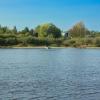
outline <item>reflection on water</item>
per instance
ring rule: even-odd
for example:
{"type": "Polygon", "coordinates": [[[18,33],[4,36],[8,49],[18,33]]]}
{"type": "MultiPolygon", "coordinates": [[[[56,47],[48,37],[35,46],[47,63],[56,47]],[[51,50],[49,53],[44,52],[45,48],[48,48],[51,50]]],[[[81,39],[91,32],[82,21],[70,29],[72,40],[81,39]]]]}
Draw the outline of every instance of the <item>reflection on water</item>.
{"type": "Polygon", "coordinates": [[[44,49],[0,49],[0,100],[100,100],[100,49],[80,49],[68,48],[66,49],[52,49],[48,50],[44,49]]]}

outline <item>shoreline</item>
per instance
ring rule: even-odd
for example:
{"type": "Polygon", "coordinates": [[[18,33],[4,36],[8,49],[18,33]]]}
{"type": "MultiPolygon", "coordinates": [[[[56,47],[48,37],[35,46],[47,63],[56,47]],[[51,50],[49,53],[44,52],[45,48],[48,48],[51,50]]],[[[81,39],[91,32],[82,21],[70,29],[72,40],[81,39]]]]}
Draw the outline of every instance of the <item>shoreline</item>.
{"type": "MultiPolygon", "coordinates": [[[[44,46],[33,46],[35,47],[28,46],[30,47],[0,47],[0,49],[46,49],[48,47],[44,46]]],[[[68,47],[50,47],[50,49],[57,48],[70,48],[68,47]]]]}
{"type": "MultiPolygon", "coordinates": [[[[45,46],[29,46],[23,47],[11,46],[13,47],[9,46],[1,46],[0,49],[47,49],[47,47],[45,46]]],[[[80,47],[70,47],[72,46],[66,47],[61,46],[63,47],[54,47],[52,46],[48,48],[53,49],[59,49],[68,48],[72,48],[85,49],[100,49],[100,47],[84,47],[86,48],[82,47],[84,48],[80,47]]]]}

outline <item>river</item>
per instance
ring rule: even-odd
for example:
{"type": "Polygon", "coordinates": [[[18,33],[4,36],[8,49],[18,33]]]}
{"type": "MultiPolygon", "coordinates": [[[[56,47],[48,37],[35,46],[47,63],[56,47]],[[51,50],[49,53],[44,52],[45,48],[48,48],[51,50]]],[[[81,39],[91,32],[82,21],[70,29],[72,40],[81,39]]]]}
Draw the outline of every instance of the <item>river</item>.
{"type": "Polygon", "coordinates": [[[10,49],[0,49],[0,100],[100,100],[100,49],[86,49],[66,48],[64,48],[59,49],[10,49]]]}

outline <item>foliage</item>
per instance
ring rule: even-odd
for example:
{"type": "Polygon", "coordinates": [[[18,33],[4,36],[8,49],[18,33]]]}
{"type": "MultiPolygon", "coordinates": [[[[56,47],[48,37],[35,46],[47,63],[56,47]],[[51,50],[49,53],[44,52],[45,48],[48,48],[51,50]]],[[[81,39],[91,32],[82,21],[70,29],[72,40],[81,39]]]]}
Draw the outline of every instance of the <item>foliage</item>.
{"type": "Polygon", "coordinates": [[[95,41],[95,46],[100,47],[100,37],[98,38],[96,38],[95,41]]]}
{"type": "Polygon", "coordinates": [[[59,38],[61,37],[61,30],[54,25],[50,23],[45,24],[41,25],[40,25],[36,27],[35,31],[38,35],[38,37],[46,37],[59,38]]]}
{"type": "Polygon", "coordinates": [[[84,37],[89,34],[90,34],[90,33],[86,27],[85,26],[83,22],[80,22],[76,24],[69,30],[69,32],[72,38],[73,37],[84,37]]]}
{"type": "Polygon", "coordinates": [[[89,31],[82,22],[80,22],[76,24],[75,23],[74,27],[73,27],[68,31],[66,31],[65,35],[61,34],[61,30],[53,24],[52,23],[42,24],[44,25],[39,25],[34,29],[30,29],[27,27],[26,27],[22,30],[18,31],[16,27],[15,25],[12,29],[11,29],[6,26],[1,26],[0,24],[0,47],[3,46],[14,46],[12,45],[17,46],[17,45],[20,46],[30,46],[28,45],[35,46],[70,46],[74,47],[89,46],[95,46],[100,47],[100,32],[94,31],[89,31]]]}

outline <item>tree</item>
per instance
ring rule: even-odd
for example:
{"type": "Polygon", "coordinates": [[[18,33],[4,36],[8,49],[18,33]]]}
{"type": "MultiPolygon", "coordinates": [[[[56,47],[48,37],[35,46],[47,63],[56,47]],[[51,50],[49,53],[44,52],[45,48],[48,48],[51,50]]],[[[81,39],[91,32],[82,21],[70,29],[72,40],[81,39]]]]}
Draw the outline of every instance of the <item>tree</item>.
{"type": "Polygon", "coordinates": [[[55,25],[51,23],[47,23],[47,24],[40,25],[35,28],[35,33],[39,34],[38,35],[38,37],[47,37],[60,38],[61,36],[61,30],[55,26],[55,25]]]}
{"type": "Polygon", "coordinates": [[[12,33],[17,34],[17,29],[15,25],[12,31],[12,33]]]}
{"type": "Polygon", "coordinates": [[[87,35],[88,33],[89,35],[89,32],[87,28],[85,26],[83,22],[80,22],[76,24],[69,30],[69,32],[72,38],[73,37],[83,37],[87,35]]]}
{"type": "Polygon", "coordinates": [[[35,36],[33,37],[38,37],[35,31],[33,30],[35,29],[30,29],[29,31],[30,35],[35,36]]]}
{"type": "Polygon", "coordinates": [[[23,34],[30,32],[29,31],[29,29],[30,28],[26,27],[20,32],[23,34]]]}
{"type": "Polygon", "coordinates": [[[11,31],[7,26],[3,27],[0,26],[0,34],[8,33],[6,34],[11,33],[11,31]]]}

